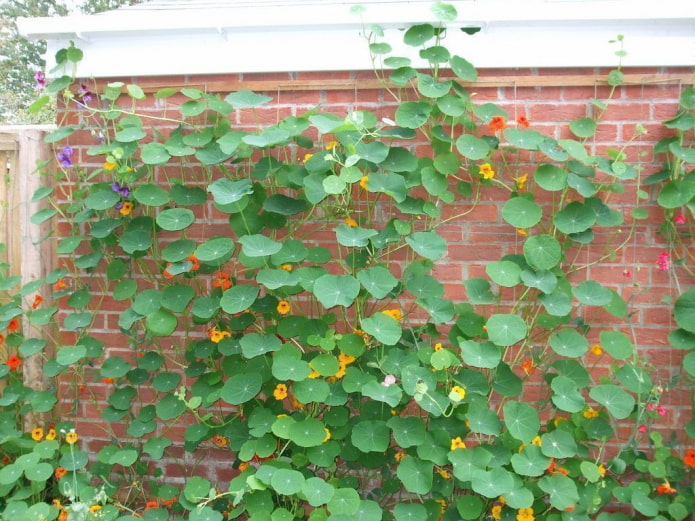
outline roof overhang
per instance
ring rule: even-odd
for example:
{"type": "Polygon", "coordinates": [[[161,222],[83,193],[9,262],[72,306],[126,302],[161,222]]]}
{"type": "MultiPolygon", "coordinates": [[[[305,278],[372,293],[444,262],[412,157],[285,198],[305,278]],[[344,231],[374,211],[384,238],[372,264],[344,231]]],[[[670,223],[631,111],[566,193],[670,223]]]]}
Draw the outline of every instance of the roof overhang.
{"type": "MultiPolygon", "coordinates": [[[[217,6],[191,3],[194,7],[147,8],[147,4],[90,16],[18,19],[19,32],[31,40],[48,40],[47,71],[53,69],[55,52],[72,42],[85,52],[77,74],[83,77],[104,77],[304,71],[366,70],[373,68],[364,34],[371,23],[381,26],[386,34],[378,40],[392,44],[396,56],[409,56],[415,65],[424,65],[416,49],[402,45],[402,30],[416,23],[437,22],[431,9],[433,2],[388,0],[364,2],[295,0],[272,5],[242,3],[217,6]],[[356,15],[352,7],[361,3],[366,7],[356,15]]],[[[460,0],[448,2],[457,8],[458,19],[448,23],[445,44],[451,51],[464,57],[480,68],[561,67],[613,67],[618,64],[616,37],[623,34],[626,56],[621,59],[624,66],[689,66],[695,64],[695,2],[691,0],[666,0],[660,3],[639,0],[460,0]],[[471,36],[460,29],[478,26],[481,30],[471,36]]]]}

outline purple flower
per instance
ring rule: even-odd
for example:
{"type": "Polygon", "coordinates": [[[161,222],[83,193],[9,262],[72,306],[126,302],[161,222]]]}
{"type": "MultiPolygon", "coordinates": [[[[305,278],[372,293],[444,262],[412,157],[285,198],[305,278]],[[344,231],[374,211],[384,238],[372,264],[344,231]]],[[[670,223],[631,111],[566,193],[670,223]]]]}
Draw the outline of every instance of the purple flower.
{"type": "Polygon", "coordinates": [[[42,89],[46,87],[46,79],[44,73],[41,71],[37,71],[35,75],[36,87],[40,89],[42,89]]]}
{"type": "Polygon", "coordinates": [[[69,168],[73,164],[71,159],[70,159],[73,154],[73,148],[67,146],[62,149],[62,151],[57,153],[57,158],[60,162],[64,168],[69,168]]]}
{"type": "Polygon", "coordinates": [[[117,193],[122,197],[124,198],[128,198],[131,194],[130,190],[127,186],[121,185],[117,182],[113,184],[112,183],[111,188],[112,190],[117,193]]]}
{"type": "Polygon", "coordinates": [[[83,83],[77,91],[78,98],[85,104],[93,100],[93,95],[87,88],[83,83]]]}
{"type": "Polygon", "coordinates": [[[114,206],[114,208],[119,210],[123,207],[123,203],[122,201],[117,203],[114,206]]]}

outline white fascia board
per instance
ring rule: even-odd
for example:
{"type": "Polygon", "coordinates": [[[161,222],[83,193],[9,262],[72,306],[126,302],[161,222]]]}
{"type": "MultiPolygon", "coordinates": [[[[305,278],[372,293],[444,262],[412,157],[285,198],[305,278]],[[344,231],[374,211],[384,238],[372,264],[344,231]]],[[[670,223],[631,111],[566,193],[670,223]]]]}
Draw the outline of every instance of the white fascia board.
{"type": "MultiPolygon", "coordinates": [[[[411,57],[415,66],[424,66],[416,49],[402,45],[402,29],[414,23],[434,22],[429,3],[391,2],[386,4],[368,4],[361,18],[350,13],[350,5],[340,4],[263,8],[187,9],[166,11],[120,10],[93,16],[21,20],[20,32],[33,39],[48,39],[47,69],[52,70],[55,52],[73,42],[85,52],[77,73],[83,77],[98,77],[241,73],[295,71],[370,70],[372,65],[363,33],[365,24],[379,24],[386,33],[380,40],[392,45],[396,56],[411,57]]],[[[647,9],[640,0],[574,1],[533,2],[516,0],[454,1],[460,18],[449,24],[445,45],[454,53],[466,58],[479,68],[551,67],[612,67],[618,65],[617,45],[608,43],[622,33],[627,54],[621,62],[626,66],[678,66],[695,64],[695,2],[665,1],[655,9],[653,1],[647,9]],[[481,27],[481,31],[472,36],[462,33],[460,27],[481,27]]]]}

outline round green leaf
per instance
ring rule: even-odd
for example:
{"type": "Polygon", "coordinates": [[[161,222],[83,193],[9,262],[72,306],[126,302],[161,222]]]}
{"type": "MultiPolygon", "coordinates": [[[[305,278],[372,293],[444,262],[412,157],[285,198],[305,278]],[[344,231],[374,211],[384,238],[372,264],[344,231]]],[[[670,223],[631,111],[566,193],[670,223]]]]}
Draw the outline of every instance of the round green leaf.
{"type": "Polygon", "coordinates": [[[389,428],[385,422],[380,420],[366,420],[358,423],[354,426],[351,435],[351,440],[353,445],[362,452],[383,452],[388,448],[390,440],[389,428]]]}
{"type": "Polygon", "coordinates": [[[171,208],[163,211],[157,216],[156,221],[161,228],[168,231],[177,231],[182,230],[190,226],[195,220],[194,214],[191,210],[183,208],[171,208]]]}
{"type": "Polygon", "coordinates": [[[528,270],[523,270],[521,273],[521,279],[524,285],[531,288],[535,288],[546,294],[552,293],[557,288],[557,278],[551,271],[545,270],[536,271],[528,270]]]}
{"type": "Polygon", "coordinates": [[[471,160],[480,160],[486,158],[490,151],[490,147],[487,141],[469,134],[463,134],[457,139],[456,144],[457,149],[461,155],[471,160]]]}
{"type": "Polygon", "coordinates": [[[393,508],[393,514],[396,520],[397,521],[427,521],[428,517],[428,514],[425,506],[419,503],[397,503],[393,508]]]}
{"type": "Polygon", "coordinates": [[[146,316],[146,329],[154,336],[169,336],[174,332],[178,323],[176,316],[169,311],[164,309],[159,310],[146,316]]]}
{"type": "Polygon", "coordinates": [[[361,329],[366,333],[372,336],[378,341],[386,345],[395,345],[400,339],[402,335],[402,330],[400,324],[393,318],[383,313],[377,312],[373,316],[361,319],[361,329]]]}
{"type": "Polygon", "coordinates": [[[40,462],[25,469],[25,477],[31,481],[46,481],[53,475],[54,469],[52,465],[48,463],[44,462],[40,462]]]}
{"type": "Polygon", "coordinates": [[[263,257],[272,255],[280,251],[282,247],[282,244],[258,233],[253,235],[244,235],[237,240],[242,244],[242,250],[243,254],[249,257],[263,257]]]}
{"type": "Polygon", "coordinates": [[[433,108],[428,103],[421,101],[412,101],[401,103],[398,107],[395,114],[395,120],[398,125],[406,128],[415,129],[420,127],[426,123],[433,108]]]}
{"type": "Polygon", "coordinates": [[[232,314],[239,313],[249,309],[256,299],[260,290],[257,286],[248,284],[243,284],[241,285],[234,286],[224,292],[220,301],[220,305],[225,313],[232,314]]]}
{"type": "Polygon", "coordinates": [[[74,364],[86,356],[87,352],[87,348],[81,345],[75,346],[67,346],[60,348],[58,352],[56,357],[56,361],[60,364],[64,366],[69,366],[74,364]]]}
{"type": "Polygon", "coordinates": [[[104,188],[100,187],[95,190],[90,192],[90,193],[85,200],[86,207],[93,210],[101,211],[111,208],[120,201],[120,196],[109,188],[104,188]]]}
{"type": "Polygon", "coordinates": [[[530,228],[538,224],[542,216],[542,209],[538,204],[523,197],[514,197],[505,203],[502,210],[502,215],[505,221],[516,228],[530,228]]]}
{"type": "Polygon", "coordinates": [[[311,506],[318,507],[327,503],[331,500],[335,492],[335,488],[331,485],[327,483],[322,479],[317,477],[309,477],[304,483],[302,487],[302,492],[311,506]]]}
{"type": "Polygon", "coordinates": [[[553,164],[541,164],[536,170],[533,176],[533,180],[542,188],[547,191],[560,191],[567,187],[567,171],[553,164]]]}
{"type": "Polygon", "coordinates": [[[563,511],[569,508],[575,507],[579,500],[579,495],[576,484],[573,479],[558,473],[541,478],[538,482],[539,487],[549,496],[550,505],[559,511],[563,511]]]}
{"type": "Polygon", "coordinates": [[[359,293],[360,289],[360,284],[354,277],[347,275],[337,275],[327,274],[318,278],[314,284],[313,292],[321,304],[327,309],[336,306],[350,307],[359,293]]]}
{"type": "Polygon", "coordinates": [[[227,178],[221,178],[214,182],[208,186],[208,192],[212,193],[215,203],[223,206],[238,202],[245,196],[254,193],[251,179],[244,179],[237,181],[232,181],[227,178]]]}
{"type": "Polygon", "coordinates": [[[262,379],[259,373],[245,373],[233,375],[226,381],[221,391],[220,397],[226,402],[232,405],[240,405],[252,399],[260,392],[262,384],[262,379]]]}
{"type": "Polygon", "coordinates": [[[377,230],[361,228],[357,226],[355,227],[351,227],[345,224],[340,224],[335,229],[337,241],[340,244],[347,247],[364,247],[368,245],[370,238],[378,234],[377,230]]]}
{"type": "Polygon", "coordinates": [[[486,325],[489,338],[493,343],[499,346],[509,346],[514,344],[526,337],[528,330],[527,324],[522,318],[517,315],[511,314],[497,314],[491,316],[488,320],[486,325]]]}
{"type": "Polygon", "coordinates": [[[268,334],[250,333],[245,335],[239,340],[243,355],[247,358],[252,358],[274,351],[278,351],[282,345],[280,340],[275,334],[268,334]]]}
{"type": "Polygon", "coordinates": [[[228,256],[234,251],[234,244],[231,239],[224,237],[217,237],[208,240],[199,246],[195,251],[195,256],[199,261],[207,263],[212,263],[228,256]]]}
{"type": "Polygon", "coordinates": [[[332,497],[327,504],[327,507],[331,514],[337,516],[341,515],[352,516],[358,511],[360,507],[361,499],[357,491],[351,488],[337,488],[332,497]]]}
{"type": "Polygon", "coordinates": [[[633,346],[631,341],[627,335],[619,331],[602,331],[600,334],[600,344],[606,352],[607,352],[614,358],[618,360],[624,360],[633,354],[633,346]]]}
{"type": "Polygon", "coordinates": [[[546,472],[551,460],[542,454],[541,447],[530,444],[525,446],[523,451],[516,454],[512,455],[511,460],[512,467],[516,473],[522,476],[537,477],[542,476],[546,472]]]}
{"type": "Polygon", "coordinates": [[[286,216],[293,215],[303,212],[308,206],[306,201],[302,199],[295,199],[282,194],[274,194],[266,199],[263,204],[263,208],[268,211],[271,212],[286,216]]]}
{"type": "Polygon", "coordinates": [[[151,184],[146,184],[138,187],[133,193],[135,200],[144,205],[156,207],[157,206],[162,206],[166,204],[170,201],[170,197],[169,192],[158,186],[151,184]]]}
{"type": "Polygon", "coordinates": [[[560,429],[541,435],[541,449],[543,454],[548,457],[561,459],[564,458],[574,457],[577,452],[577,446],[576,441],[571,433],[560,429]]]}
{"type": "Polygon", "coordinates": [[[552,379],[551,385],[553,392],[552,401],[559,410],[574,413],[578,412],[584,409],[585,405],[584,397],[578,392],[576,383],[571,379],[565,376],[559,375],[552,379]]]}
{"type": "Polygon", "coordinates": [[[589,206],[580,202],[575,201],[570,203],[564,208],[558,212],[553,217],[553,222],[559,231],[566,234],[579,233],[588,230],[591,226],[595,224],[597,217],[593,209],[589,206]]]}
{"type": "Polygon", "coordinates": [[[611,290],[592,280],[586,280],[574,288],[573,289],[574,296],[582,303],[586,305],[604,306],[610,303],[613,298],[613,294],[611,290]]]}
{"type": "Polygon", "coordinates": [[[460,346],[464,362],[468,365],[473,367],[490,369],[498,366],[500,362],[502,354],[498,346],[490,342],[483,342],[481,343],[471,340],[460,341],[460,346]]]}
{"type": "Polygon", "coordinates": [[[564,328],[551,336],[549,340],[550,345],[555,352],[559,355],[574,358],[580,357],[586,353],[588,349],[588,342],[586,338],[574,329],[568,328],[564,328]]]}
{"type": "Polygon", "coordinates": [[[688,289],[679,296],[674,305],[674,315],[677,325],[684,330],[695,334],[695,289],[688,289]]]}
{"type": "Polygon", "coordinates": [[[186,404],[174,394],[166,394],[163,398],[156,403],[156,413],[158,418],[165,421],[171,420],[178,417],[186,411],[186,404]]]}
{"type": "Polygon", "coordinates": [[[635,401],[634,397],[615,385],[606,384],[592,387],[589,392],[590,397],[598,403],[604,406],[612,416],[619,420],[627,418],[632,412],[635,405],[635,401]]]}
{"type": "Polygon", "coordinates": [[[276,470],[271,476],[270,485],[277,493],[290,496],[296,494],[301,491],[304,485],[305,481],[303,474],[295,470],[281,468],[276,470]]]}
{"type": "Polygon", "coordinates": [[[494,261],[486,265],[486,272],[493,281],[501,286],[508,287],[513,287],[521,282],[521,269],[518,264],[510,261],[494,261]]]}
{"type": "Polygon", "coordinates": [[[579,138],[586,138],[591,137],[595,133],[597,126],[596,122],[592,119],[587,117],[583,117],[572,121],[569,126],[570,130],[579,138]]]}
{"type": "Polygon", "coordinates": [[[364,288],[374,297],[378,299],[384,299],[398,284],[398,279],[395,278],[388,269],[379,266],[369,268],[360,270],[357,274],[357,278],[364,288]]]}
{"type": "Polygon", "coordinates": [[[433,470],[434,466],[432,462],[424,461],[411,456],[405,456],[398,465],[397,471],[397,475],[406,490],[411,493],[418,494],[427,494],[432,489],[433,479],[433,470]]]}
{"type": "Polygon", "coordinates": [[[325,425],[319,420],[312,418],[308,418],[296,422],[289,427],[288,434],[290,440],[297,445],[301,447],[312,447],[321,445],[326,437],[325,425]]]}
{"type": "Polygon", "coordinates": [[[538,270],[548,270],[556,266],[560,261],[562,256],[561,251],[561,247],[558,241],[553,237],[548,235],[529,236],[524,243],[523,249],[525,258],[529,265],[538,270]]]}
{"type": "Polygon", "coordinates": [[[471,483],[473,491],[481,495],[490,499],[505,495],[514,488],[514,475],[505,469],[501,468],[494,468],[490,471],[482,470],[473,470],[473,478],[471,483]]]}
{"type": "Polygon", "coordinates": [[[432,260],[437,260],[443,256],[447,250],[447,241],[432,230],[427,232],[415,232],[410,236],[406,237],[406,241],[414,251],[423,257],[432,260]]]}
{"type": "Polygon", "coordinates": [[[540,421],[537,410],[528,404],[522,402],[512,401],[507,401],[503,408],[504,418],[504,422],[510,434],[515,438],[527,444],[537,436],[540,428],[540,421]]]}

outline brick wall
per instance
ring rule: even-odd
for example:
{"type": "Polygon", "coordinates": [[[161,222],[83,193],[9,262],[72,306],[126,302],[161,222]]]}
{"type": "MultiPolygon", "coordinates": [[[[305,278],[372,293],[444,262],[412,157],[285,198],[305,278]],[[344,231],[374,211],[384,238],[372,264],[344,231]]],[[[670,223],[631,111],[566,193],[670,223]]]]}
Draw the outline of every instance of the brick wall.
{"type": "MultiPolygon", "coordinates": [[[[590,277],[619,291],[629,303],[630,316],[620,320],[597,309],[588,310],[586,320],[598,326],[617,326],[632,335],[636,345],[647,354],[658,371],[664,387],[679,373],[680,352],[668,348],[667,334],[675,327],[666,297],[674,296],[676,288],[672,273],[657,270],[656,259],[666,244],[656,231],[664,217],[658,207],[651,207],[649,220],[638,222],[634,236],[616,254],[595,265],[589,265],[623,240],[620,234],[600,236],[577,260],[578,265],[587,265],[590,277]]],[[[275,101],[256,110],[230,113],[233,126],[245,131],[294,115],[300,115],[318,105],[325,111],[343,115],[359,109],[374,111],[381,117],[393,118],[396,105],[388,93],[374,85],[372,73],[287,73],[228,76],[165,77],[107,80],[139,84],[149,96],[137,105],[138,112],[157,117],[178,116],[176,107],[187,98],[179,96],[156,100],[150,94],[163,87],[189,86],[224,95],[231,91],[248,88],[272,96],[275,101]]],[[[570,137],[568,123],[575,118],[597,115],[589,99],[607,99],[611,89],[599,80],[608,70],[567,70],[503,70],[482,72],[480,84],[469,87],[477,103],[496,102],[514,118],[525,115],[532,128],[557,139],[570,137]],[[562,78],[570,78],[564,86],[562,78]]],[[[669,133],[659,122],[675,115],[683,77],[692,71],[676,69],[637,69],[624,71],[635,83],[617,87],[590,146],[598,153],[610,148],[624,149],[630,163],[641,169],[643,178],[661,168],[652,155],[653,144],[669,133]],[[647,134],[635,135],[638,123],[646,127],[647,134]]],[[[475,206],[465,199],[452,204],[451,215],[470,211],[463,220],[452,220],[438,230],[450,243],[448,254],[433,272],[445,286],[447,298],[465,302],[464,278],[484,276],[486,263],[519,251],[523,239],[500,216],[505,194],[494,189],[484,189],[482,200],[475,206]]],[[[108,393],[96,370],[88,370],[81,385],[65,383],[63,394],[66,417],[75,416],[82,438],[95,450],[109,438],[99,412],[108,393]]],[[[106,301],[94,324],[93,335],[104,342],[107,355],[133,356],[116,325],[127,304],[106,301]]],[[[664,397],[668,412],[662,427],[679,430],[690,418],[689,394],[675,389],[664,397]]],[[[101,167],[103,157],[91,157],[85,152],[96,140],[87,128],[72,135],[70,143],[76,150],[76,162],[88,169],[101,167]]],[[[201,234],[224,234],[228,229],[227,218],[210,207],[199,217],[201,234]]],[[[610,197],[625,214],[625,235],[632,221],[631,214],[637,183],[627,183],[624,194],[610,197]]],[[[229,463],[204,454],[210,477],[229,478],[229,463]]],[[[62,110],[63,123],[89,123],[83,112],[71,106],[62,110]]],[[[175,476],[192,471],[194,465],[180,466],[181,460],[171,460],[167,474],[175,476]]],[[[152,119],[146,122],[165,134],[176,125],[170,122],[152,119]]],[[[517,173],[528,171],[528,158],[521,154],[513,168],[517,173]]],[[[164,183],[167,175],[182,176],[182,172],[160,170],[156,177],[164,183]]],[[[695,282],[679,272],[680,289],[695,282]]],[[[601,375],[612,369],[600,362],[594,370],[601,375]]],[[[126,427],[112,424],[114,432],[126,437],[126,427]]],[[[69,345],[73,335],[67,331],[61,340],[69,345]]],[[[422,153],[425,145],[408,143],[422,153]]],[[[57,263],[70,263],[69,256],[62,256],[57,263]]],[[[97,92],[106,81],[88,88],[97,92]]],[[[59,235],[67,233],[65,225],[58,226],[59,235]]],[[[186,167],[185,175],[193,175],[194,169],[186,167]]],[[[132,102],[123,97],[124,108],[132,102]]],[[[292,151],[300,157],[305,152],[292,151]]]]}

